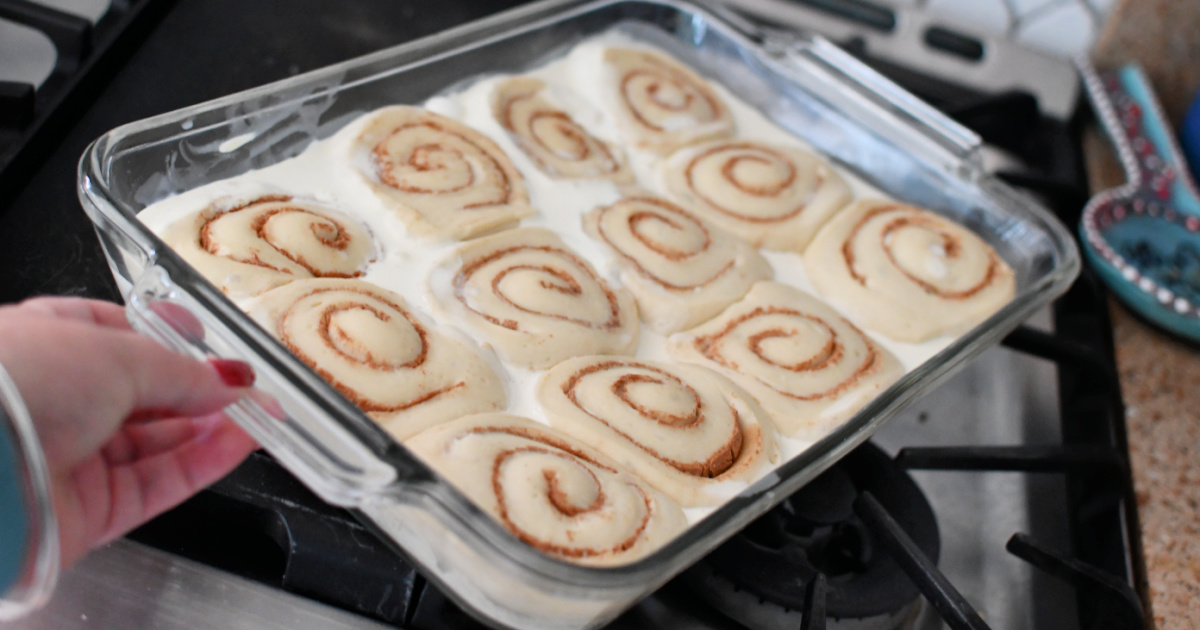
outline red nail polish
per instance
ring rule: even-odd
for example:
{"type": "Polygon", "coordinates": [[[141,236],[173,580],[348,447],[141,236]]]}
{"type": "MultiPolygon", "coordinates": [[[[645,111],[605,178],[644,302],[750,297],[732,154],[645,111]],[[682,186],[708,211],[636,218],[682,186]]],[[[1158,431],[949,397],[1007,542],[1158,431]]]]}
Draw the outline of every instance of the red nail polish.
{"type": "Polygon", "coordinates": [[[255,375],[251,366],[244,361],[227,359],[213,359],[209,362],[214,368],[223,382],[230,387],[250,387],[255,381],[255,375]]]}

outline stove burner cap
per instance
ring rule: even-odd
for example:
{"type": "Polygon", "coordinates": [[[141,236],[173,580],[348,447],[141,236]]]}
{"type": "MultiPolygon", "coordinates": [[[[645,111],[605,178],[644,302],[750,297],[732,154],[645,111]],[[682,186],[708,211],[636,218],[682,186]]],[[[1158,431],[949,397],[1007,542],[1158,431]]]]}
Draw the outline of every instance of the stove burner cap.
{"type": "Polygon", "coordinates": [[[880,546],[851,508],[860,492],[870,491],[933,562],[937,561],[940,546],[937,522],[929,504],[913,480],[879,448],[867,442],[705,558],[685,574],[682,580],[724,614],[751,628],[796,628],[805,602],[806,585],[820,572],[828,578],[826,608],[831,628],[900,628],[915,614],[919,590],[880,546]]]}

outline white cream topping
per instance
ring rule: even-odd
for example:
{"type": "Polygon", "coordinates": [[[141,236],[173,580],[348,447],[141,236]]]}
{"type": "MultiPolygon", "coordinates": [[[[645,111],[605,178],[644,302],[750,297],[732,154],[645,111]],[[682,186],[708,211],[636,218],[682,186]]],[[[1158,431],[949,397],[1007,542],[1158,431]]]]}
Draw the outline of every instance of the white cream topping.
{"type": "MultiPolygon", "coordinates": [[[[365,224],[376,239],[380,254],[361,279],[401,294],[413,306],[427,314],[435,313],[429,284],[451,280],[433,269],[450,255],[456,243],[424,240],[409,237],[401,220],[370,189],[356,170],[365,157],[352,158],[351,144],[367,121],[365,115],[292,159],[227,180],[215,182],[160,201],[143,211],[138,217],[157,234],[181,218],[222,198],[248,199],[274,192],[318,200],[365,224]]],[[[520,150],[492,115],[490,98],[498,77],[487,77],[458,92],[436,96],[422,105],[427,109],[464,123],[496,141],[524,176],[536,214],[520,223],[554,230],[608,282],[622,284],[613,256],[583,232],[582,215],[591,209],[617,201],[622,195],[615,184],[600,180],[556,180],[545,174],[520,150]]],[[[602,55],[606,46],[646,47],[625,37],[611,33],[581,43],[564,57],[525,73],[549,84],[548,98],[599,139],[624,147],[627,159],[641,187],[665,195],[657,174],[662,157],[623,145],[612,115],[614,95],[604,89],[602,55]]],[[[733,113],[738,139],[763,141],[813,151],[812,147],[785,131],[716,82],[711,84],[733,113]]],[[[485,345],[486,353],[504,379],[510,400],[506,412],[546,423],[535,396],[536,384],[542,372],[502,366],[485,345]]],[[[949,345],[953,337],[942,337],[918,344],[896,342],[876,335],[868,335],[895,355],[909,372],[949,345]]],[[[773,268],[775,280],[816,295],[798,253],[762,252],[773,268]]],[[[665,337],[642,325],[637,357],[669,361],[665,337]]],[[[857,198],[889,198],[855,174],[839,170],[857,198]]],[[[781,437],[782,463],[811,446],[810,442],[781,437]]],[[[711,512],[711,508],[687,509],[689,522],[694,523],[711,512]]],[[[449,322],[440,323],[446,333],[466,339],[469,335],[449,322]]],[[[746,487],[739,483],[726,488],[730,498],[746,487]]],[[[238,304],[244,309],[252,305],[252,297],[238,304]]]]}

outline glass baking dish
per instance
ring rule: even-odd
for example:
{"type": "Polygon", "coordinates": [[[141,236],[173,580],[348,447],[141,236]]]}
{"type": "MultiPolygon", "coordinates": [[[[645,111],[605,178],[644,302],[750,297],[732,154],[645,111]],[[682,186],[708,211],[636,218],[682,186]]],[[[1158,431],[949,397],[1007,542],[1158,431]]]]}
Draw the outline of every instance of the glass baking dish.
{"type": "Polygon", "coordinates": [[[1067,231],[1046,210],[987,175],[980,166],[978,138],[818,37],[759,28],[721,10],[683,2],[546,0],[415,42],[259,88],[117,128],[92,143],[79,165],[79,198],[95,226],[135,327],[170,347],[194,355],[235,357],[250,361],[276,405],[243,400],[230,413],[287,469],[325,500],[350,509],[468,611],[491,624],[521,628],[598,627],[695,561],[869,437],[881,424],[1065,290],[1078,272],[1079,256],[1067,231]],[[393,103],[417,103],[480,74],[519,71],[560,55],[583,37],[613,30],[662,48],[717,81],[838,163],[896,198],[932,209],[972,228],[1014,268],[1018,286],[1015,300],[893,385],[841,427],[746,490],[649,557],[619,568],[587,568],[557,561],[520,542],[387,435],[172,252],[137,219],[139,211],[164,197],[291,158],[364,112],[393,103]]]}

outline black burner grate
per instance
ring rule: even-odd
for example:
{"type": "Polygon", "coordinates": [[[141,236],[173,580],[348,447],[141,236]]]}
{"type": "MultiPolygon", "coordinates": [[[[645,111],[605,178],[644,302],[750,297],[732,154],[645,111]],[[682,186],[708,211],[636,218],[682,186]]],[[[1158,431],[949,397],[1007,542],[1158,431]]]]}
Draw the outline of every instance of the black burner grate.
{"type": "Polygon", "coordinates": [[[861,497],[875,495],[923,554],[935,564],[939,553],[938,525],[932,509],[913,480],[880,449],[868,442],[849,454],[823,474],[716,550],[685,575],[684,582],[722,611],[751,628],[796,628],[809,599],[808,588],[818,574],[826,578],[822,606],[830,619],[855,619],[880,618],[884,627],[895,627],[884,620],[900,621],[909,615],[921,593],[882,546],[883,541],[857,512],[856,506],[861,497]]]}
{"type": "Polygon", "coordinates": [[[89,107],[103,88],[115,75],[176,0],[113,0],[109,10],[94,27],[89,20],[26,0],[0,0],[0,17],[41,31],[52,41],[57,53],[56,64],[51,74],[39,88],[23,83],[0,82],[0,215],[60,144],[81,114],[89,107]]]}

